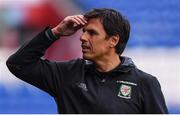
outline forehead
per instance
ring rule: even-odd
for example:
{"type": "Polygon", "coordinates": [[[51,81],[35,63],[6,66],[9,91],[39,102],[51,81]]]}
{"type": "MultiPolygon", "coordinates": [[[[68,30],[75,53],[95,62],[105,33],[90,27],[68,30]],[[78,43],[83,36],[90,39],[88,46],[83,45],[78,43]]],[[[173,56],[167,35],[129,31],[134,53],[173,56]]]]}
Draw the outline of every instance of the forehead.
{"type": "Polygon", "coordinates": [[[92,29],[98,32],[106,34],[106,33],[102,24],[100,20],[101,19],[95,18],[88,20],[88,23],[85,25],[85,29],[92,29]]]}

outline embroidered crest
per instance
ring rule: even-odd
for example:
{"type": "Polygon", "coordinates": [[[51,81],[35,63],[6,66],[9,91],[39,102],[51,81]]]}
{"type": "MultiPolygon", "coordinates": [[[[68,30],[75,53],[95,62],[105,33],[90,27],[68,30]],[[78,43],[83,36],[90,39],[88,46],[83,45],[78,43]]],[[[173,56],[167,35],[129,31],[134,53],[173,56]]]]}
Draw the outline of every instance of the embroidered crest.
{"type": "Polygon", "coordinates": [[[131,93],[132,87],[129,85],[121,84],[119,88],[119,91],[118,96],[123,98],[130,99],[131,97],[131,93]]]}

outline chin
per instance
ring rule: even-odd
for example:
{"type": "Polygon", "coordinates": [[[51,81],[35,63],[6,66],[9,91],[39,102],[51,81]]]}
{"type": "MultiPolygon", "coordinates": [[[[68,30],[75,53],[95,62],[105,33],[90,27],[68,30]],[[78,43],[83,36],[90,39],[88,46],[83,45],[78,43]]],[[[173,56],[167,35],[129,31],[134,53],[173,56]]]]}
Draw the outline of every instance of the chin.
{"type": "Polygon", "coordinates": [[[83,59],[89,60],[89,58],[88,57],[83,55],[83,57],[82,55],[83,59]]]}
{"type": "Polygon", "coordinates": [[[88,60],[92,60],[92,57],[87,55],[83,54],[83,57],[82,55],[83,59],[88,60]]]}

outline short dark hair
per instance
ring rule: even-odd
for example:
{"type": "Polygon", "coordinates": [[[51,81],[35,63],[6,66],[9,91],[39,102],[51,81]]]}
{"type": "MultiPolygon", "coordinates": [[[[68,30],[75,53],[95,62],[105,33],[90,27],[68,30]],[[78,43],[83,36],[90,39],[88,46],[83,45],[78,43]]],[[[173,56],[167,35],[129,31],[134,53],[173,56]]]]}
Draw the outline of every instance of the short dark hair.
{"type": "Polygon", "coordinates": [[[101,9],[93,9],[93,10],[88,12],[84,15],[88,20],[94,18],[99,18],[108,36],[119,35],[120,39],[118,43],[115,48],[116,48],[116,53],[121,55],[124,50],[128,41],[130,32],[130,24],[128,20],[123,16],[122,15],[121,13],[113,9],[103,8],[101,9]]]}

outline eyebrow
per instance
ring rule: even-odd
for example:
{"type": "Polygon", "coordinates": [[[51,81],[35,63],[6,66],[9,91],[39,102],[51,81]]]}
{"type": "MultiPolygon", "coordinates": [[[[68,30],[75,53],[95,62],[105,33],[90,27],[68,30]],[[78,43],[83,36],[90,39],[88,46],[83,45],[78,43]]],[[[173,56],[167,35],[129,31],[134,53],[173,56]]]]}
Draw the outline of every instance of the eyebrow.
{"type": "Polygon", "coordinates": [[[99,34],[98,31],[97,31],[94,29],[87,29],[83,28],[83,32],[87,31],[95,34],[99,34]]]}

